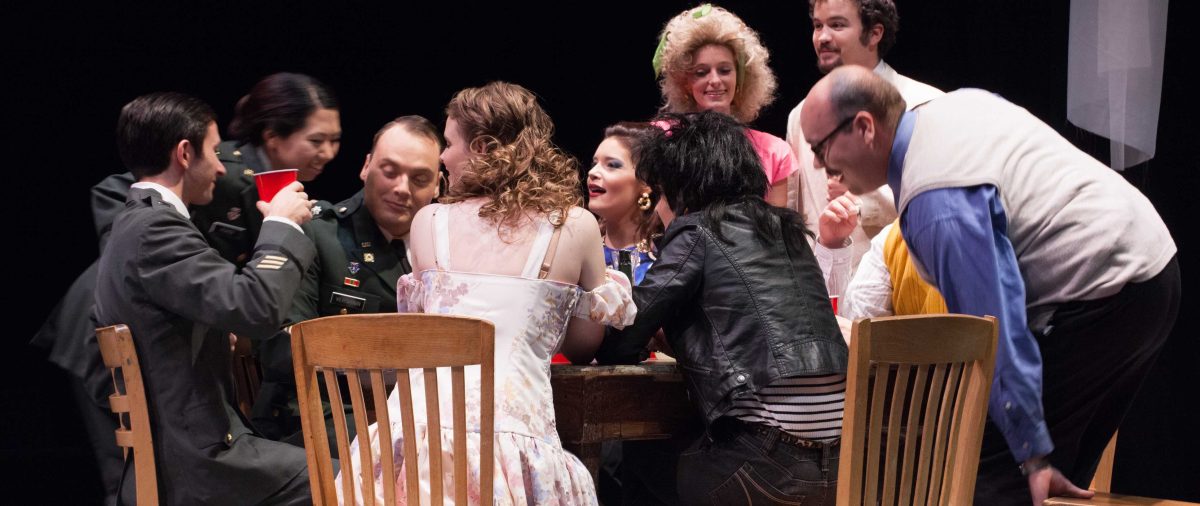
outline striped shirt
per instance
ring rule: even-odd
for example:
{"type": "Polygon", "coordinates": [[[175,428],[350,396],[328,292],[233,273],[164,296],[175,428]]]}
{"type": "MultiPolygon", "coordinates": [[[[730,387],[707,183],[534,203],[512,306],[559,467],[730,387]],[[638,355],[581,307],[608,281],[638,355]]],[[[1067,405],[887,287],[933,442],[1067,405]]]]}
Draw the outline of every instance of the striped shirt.
{"type": "Polygon", "coordinates": [[[743,421],[777,427],[790,434],[804,439],[822,441],[835,439],[841,435],[846,385],[846,377],[843,373],[819,376],[802,376],[781,378],[761,389],[752,397],[734,399],[733,408],[726,414],[743,421]]]}

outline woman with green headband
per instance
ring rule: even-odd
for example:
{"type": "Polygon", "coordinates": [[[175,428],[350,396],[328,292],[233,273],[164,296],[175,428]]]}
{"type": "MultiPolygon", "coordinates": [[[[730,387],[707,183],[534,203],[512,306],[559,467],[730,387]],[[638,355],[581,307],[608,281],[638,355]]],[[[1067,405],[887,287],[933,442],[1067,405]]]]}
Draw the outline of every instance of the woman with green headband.
{"type": "MultiPolygon", "coordinates": [[[[664,103],[660,111],[681,113],[711,110],[732,116],[746,125],[757,118],[760,110],[775,98],[776,80],[768,65],[769,53],[759,40],[758,35],[734,14],[722,8],[706,4],[676,15],[665,26],[652,63],[659,80],[664,103]]],[[[776,136],[747,127],[746,133],[759,156],[769,183],[765,200],[772,205],[785,206],[787,197],[787,178],[799,168],[788,143],[776,136]]]]}

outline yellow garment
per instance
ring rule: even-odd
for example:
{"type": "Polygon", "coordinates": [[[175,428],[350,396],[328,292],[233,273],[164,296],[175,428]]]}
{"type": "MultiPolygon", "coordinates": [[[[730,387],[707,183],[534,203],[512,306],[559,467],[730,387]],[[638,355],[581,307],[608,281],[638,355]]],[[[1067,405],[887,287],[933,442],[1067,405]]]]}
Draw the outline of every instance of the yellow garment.
{"type": "Polygon", "coordinates": [[[894,223],[884,244],[883,259],[891,277],[893,310],[895,315],[935,314],[948,312],[946,303],[936,288],[922,280],[912,262],[897,219],[894,223]]]}

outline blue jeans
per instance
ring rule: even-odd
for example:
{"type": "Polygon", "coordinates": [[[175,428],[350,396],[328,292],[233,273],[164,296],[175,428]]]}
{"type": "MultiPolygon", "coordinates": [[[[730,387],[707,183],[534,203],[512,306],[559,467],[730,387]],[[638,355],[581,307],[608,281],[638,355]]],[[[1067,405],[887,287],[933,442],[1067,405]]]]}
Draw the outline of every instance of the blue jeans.
{"type": "Polygon", "coordinates": [[[709,431],[680,456],[678,468],[678,490],[682,504],[745,505],[835,505],[840,445],[836,442],[807,448],[780,441],[778,430],[761,433],[737,422],[726,422],[723,417],[713,424],[709,431]]]}

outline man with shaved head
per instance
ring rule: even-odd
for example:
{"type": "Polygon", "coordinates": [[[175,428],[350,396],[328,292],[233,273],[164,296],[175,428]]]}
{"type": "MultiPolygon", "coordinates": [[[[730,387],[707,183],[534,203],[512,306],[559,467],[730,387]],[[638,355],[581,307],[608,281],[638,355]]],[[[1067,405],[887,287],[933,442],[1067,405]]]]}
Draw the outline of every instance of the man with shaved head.
{"type": "Polygon", "coordinates": [[[1024,109],[982,90],[957,90],[906,112],[903,100],[893,86],[864,68],[844,67],[829,73],[808,94],[800,119],[804,136],[831,175],[840,175],[851,193],[888,185],[893,192],[903,237],[922,276],[941,292],[951,313],[998,316],[1001,331],[974,503],[978,504],[1039,504],[1049,495],[1091,496],[1072,483],[1089,483],[1102,452],[1162,347],[1178,313],[1180,283],[1175,243],[1148,199],[1116,173],[1078,149],[1024,109]]]}

